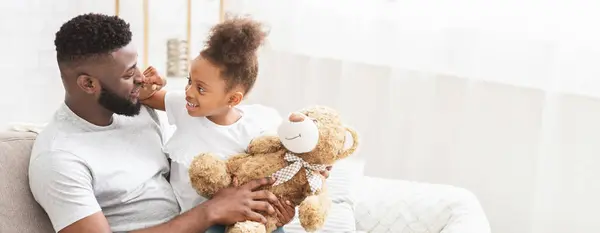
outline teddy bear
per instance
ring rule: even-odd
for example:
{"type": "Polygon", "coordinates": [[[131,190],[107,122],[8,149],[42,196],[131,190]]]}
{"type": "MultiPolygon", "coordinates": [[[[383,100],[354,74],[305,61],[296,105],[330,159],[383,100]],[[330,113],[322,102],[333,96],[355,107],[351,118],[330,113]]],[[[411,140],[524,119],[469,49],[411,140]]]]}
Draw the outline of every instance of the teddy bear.
{"type": "MultiPolygon", "coordinates": [[[[192,162],[189,170],[190,182],[199,195],[210,198],[219,190],[232,185],[232,177],[236,177],[240,186],[254,179],[269,177],[275,178],[275,183],[262,189],[268,190],[278,197],[290,201],[294,207],[298,207],[298,216],[302,227],[308,232],[313,232],[321,228],[324,224],[331,202],[328,196],[325,183],[325,178],[319,173],[337,161],[345,158],[354,153],[358,146],[358,136],[355,130],[343,124],[337,111],[327,106],[312,106],[290,114],[279,126],[276,134],[264,134],[252,139],[245,153],[234,155],[227,160],[223,160],[211,153],[202,153],[196,156],[192,162]],[[351,146],[345,148],[347,131],[352,136],[347,138],[352,141],[351,146]]],[[[276,216],[263,214],[267,220],[266,224],[251,221],[239,222],[231,226],[227,226],[227,233],[263,233],[275,231],[278,220],[276,216]]]]}

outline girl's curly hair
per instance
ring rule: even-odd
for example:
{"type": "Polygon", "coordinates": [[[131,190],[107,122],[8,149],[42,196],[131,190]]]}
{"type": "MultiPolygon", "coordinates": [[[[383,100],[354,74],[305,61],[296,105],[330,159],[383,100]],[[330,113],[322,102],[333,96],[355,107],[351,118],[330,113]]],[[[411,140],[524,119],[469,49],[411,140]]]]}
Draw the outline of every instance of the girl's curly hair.
{"type": "Polygon", "coordinates": [[[205,48],[200,53],[202,57],[221,68],[221,75],[227,83],[227,90],[240,85],[244,88],[245,92],[249,92],[252,88],[257,77],[258,71],[257,50],[262,44],[267,36],[267,32],[263,30],[261,23],[246,17],[234,17],[225,20],[225,21],[216,25],[211,29],[205,48]]]}

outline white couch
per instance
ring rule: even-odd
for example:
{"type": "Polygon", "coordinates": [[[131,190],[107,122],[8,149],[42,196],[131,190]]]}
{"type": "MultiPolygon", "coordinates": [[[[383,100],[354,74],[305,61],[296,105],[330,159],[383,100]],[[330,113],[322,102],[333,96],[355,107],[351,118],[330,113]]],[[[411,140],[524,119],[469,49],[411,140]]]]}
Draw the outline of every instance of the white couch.
{"type": "MultiPolygon", "coordinates": [[[[397,180],[392,180],[363,176],[363,162],[349,159],[335,166],[327,182],[333,201],[331,213],[321,233],[325,232],[422,233],[490,233],[490,228],[485,215],[476,197],[470,192],[464,189],[446,185],[427,184],[397,180]]],[[[5,233],[27,232],[32,233],[53,232],[46,215],[32,198],[27,181],[27,168],[31,147],[35,137],[34,133],[12,132],[0,132],[0,198],[0,232],[5,233]]],[[[287,232],[302,232],[297,219],[285,227],[287,232]]]]}

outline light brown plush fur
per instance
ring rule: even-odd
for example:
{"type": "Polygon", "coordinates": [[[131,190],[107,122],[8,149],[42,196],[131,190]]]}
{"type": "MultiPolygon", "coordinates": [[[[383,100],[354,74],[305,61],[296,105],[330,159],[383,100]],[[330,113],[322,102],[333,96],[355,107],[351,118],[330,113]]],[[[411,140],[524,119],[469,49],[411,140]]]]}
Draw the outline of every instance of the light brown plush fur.
{"type": "MultiPolygon", "coordinates": [[[[200,195],[210,198],[220,189],[230,186],[232,181],[232,176],[236,177],[241,185],[255,179],[269,176],[290,164],[284,160],[284,155],[288,152],[277,135],[256,137],[250,144],[246,153],[237,155],[224,162],[210,153],[204,153],[197,156],[192,163],[189,172],[192,185],[200,195]]],[[[338,160],[345,158],[354,152],[358,145],[358,136],[354,130],[343,125],[337,112],[333,109],[323,106],[315,106],[299,111],[315,121],[319,131],[319,140],[315,149],[307,153],[295,154],[311,164],[317,164],[332,165],[338,160]],[[346,131],[351,133],[353,142],[351,148],[345,149],[346,131]]],[[[324,181],[322,189],[311,194],[304,167],[290,180],[282,184],[265,188],[280,198],[291,201],[294,206],[299,206],[299,217],[302,227],[309,232],[315,231],[322,227],[328,214],[330,204],[324,181]]],[[[277,216],[267,216],[267,226],[253,222],[239,222],[232,226],[229,226],[227,232],[232,233],[256,233],[271,232],[276,230],[277,216]]],[[[325,179],[321,175],[315,172],[320,178],[325,179]]]]}

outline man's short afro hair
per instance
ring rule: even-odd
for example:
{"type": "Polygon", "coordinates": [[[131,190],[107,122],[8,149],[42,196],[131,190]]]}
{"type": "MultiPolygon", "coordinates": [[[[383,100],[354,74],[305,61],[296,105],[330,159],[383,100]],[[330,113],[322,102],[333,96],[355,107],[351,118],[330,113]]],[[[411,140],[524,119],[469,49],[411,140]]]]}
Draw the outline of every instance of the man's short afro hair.
{"type": "Polygon", "coordinates": [[[73,62],[97,56],[106,55],[116,50],[125,46],[131,42],[132,38],[132,33],[130,29],[130,25],[122,19],[118,17],[95,13],[90,13],[81,15],[75,17],[63,24],[60,29],[55,35],[55,42],[58,62],[73,62]]]}

